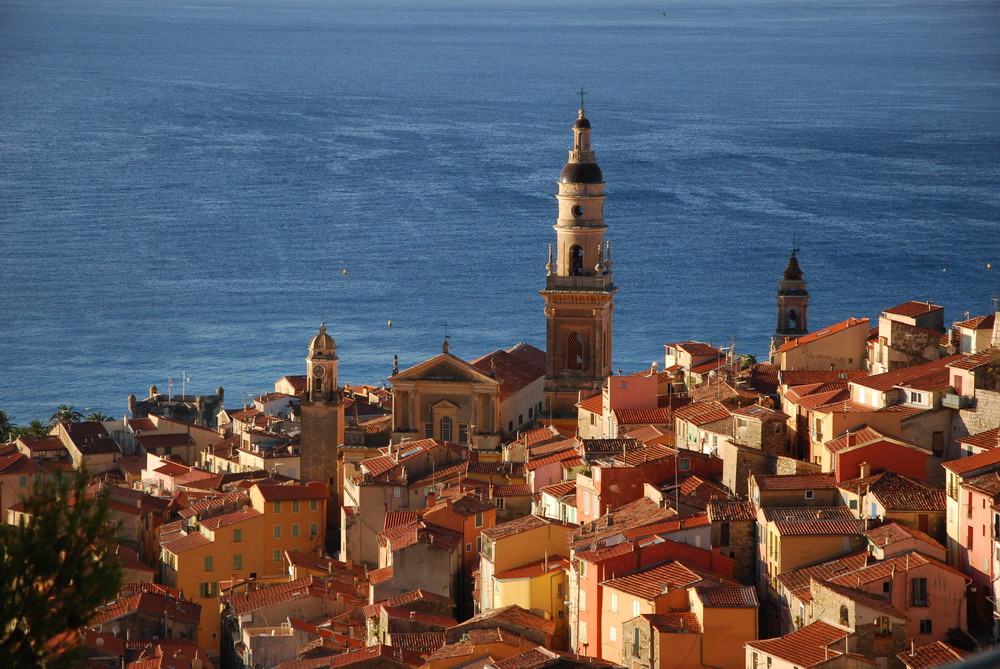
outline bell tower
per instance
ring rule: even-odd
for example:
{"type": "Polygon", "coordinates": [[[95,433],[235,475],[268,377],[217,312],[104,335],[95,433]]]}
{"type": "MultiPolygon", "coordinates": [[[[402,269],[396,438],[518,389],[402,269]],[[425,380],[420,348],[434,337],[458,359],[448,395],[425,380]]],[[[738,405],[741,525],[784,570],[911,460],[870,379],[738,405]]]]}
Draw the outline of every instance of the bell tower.
{"type": "Polygon", "coordinates": [[[327,526],[326,537],[328,547],[335,547],[340,537],[339,529],[341,489],[338,473],[338,459],[340,448],[344,443],[344,409],[343,392],[338,383],[338,359],[334,339],[328,334],[324,323],[320,326],[319,333],[311,340],[306,358],[306,389],[301,402],[300,463],[300,478],[303,482],[320,481],[328,486],[332,498],[327,505],[327,526]]]}
{"type": "Polygon", "coordinates": [[[611,370],[613,296],[617,289],[612,280],[610,244],[603,239],[606,228],[603,214],[605,184],[590,143],[591,124],[582,105],[573,126],[573,146],[558,182],[558,217],[555,225],[556,239],[555,252],[550,244],[545,289],[539,292],[544,299],[547,328],[547,356],[543,414],[558,419],[576,418],[576,406],[581,391],[600,391],[611,370]]]}
{"type": "Polygon", "coordinates": [[[777,294],[777,326],[772,341],[771,351],[773,360],[775,352],[782,343],[801,336],[808,333],[807,320],[807,313],[809,297],[802,271],[797,260],[798,249],[794,247],[782,277],[778,284],[779,288],[777,294]]]}

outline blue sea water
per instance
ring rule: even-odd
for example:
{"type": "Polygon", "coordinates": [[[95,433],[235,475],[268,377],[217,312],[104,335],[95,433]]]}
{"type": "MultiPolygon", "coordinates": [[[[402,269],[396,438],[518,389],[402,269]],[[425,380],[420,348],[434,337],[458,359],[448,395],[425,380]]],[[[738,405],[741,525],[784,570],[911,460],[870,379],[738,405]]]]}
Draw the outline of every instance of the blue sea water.
{"type": "Polygon", "coordinates": [[[586,88],[595,148],[608,185],[606,212],[616,265],[614,367],[632,371],[662,357],[664,343],[694,337],[763,355],[775,323],[774,288],[794,239],[810,286],[812,329],[852,316],[867,316],[911,298],[945,304],[949,321],[989,311],[1000,282],[1000,5],[992,0],[919,1],[684,0],[652,2],[237,0],[1,0],[0,19],[0,407],[22,422],[48,416],[59,402],[121,416],[127,395],[187,373],[189,393],[226,387],[229,407],[304,368],[305,345],[323,319],[338,342],[344,380],[380,383],[390,371],[393,353],[404,367],[437,353],[446,328],[455,354],[468,358],[523,340],[544,347],[545,324],[539,295],[555,214],[555,181],[565,160],[580,87],[586,88]]]}

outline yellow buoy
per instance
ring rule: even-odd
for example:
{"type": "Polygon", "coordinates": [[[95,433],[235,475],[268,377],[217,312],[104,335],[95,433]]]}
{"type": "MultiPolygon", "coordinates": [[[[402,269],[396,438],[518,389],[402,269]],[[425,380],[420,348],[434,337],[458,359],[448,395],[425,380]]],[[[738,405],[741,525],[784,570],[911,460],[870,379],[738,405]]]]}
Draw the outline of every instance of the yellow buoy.
{"type": "Polygon", "coordinates": [[[391,328],[393,324],[392,320],[391,319],[387,321],[387,326],[391,328]]]}
{"type": "Polygon", "coordinates": [[[993,269],[992,268],[992,264],[990,263],[988,263],[986,267],[989,270],[993,269]]]}
{"type": "Polygon", "coordinates": [[[344,269],[343,270],[343,275],[346,276],[347,274],[348,273],[346,268],[344,269]]]}

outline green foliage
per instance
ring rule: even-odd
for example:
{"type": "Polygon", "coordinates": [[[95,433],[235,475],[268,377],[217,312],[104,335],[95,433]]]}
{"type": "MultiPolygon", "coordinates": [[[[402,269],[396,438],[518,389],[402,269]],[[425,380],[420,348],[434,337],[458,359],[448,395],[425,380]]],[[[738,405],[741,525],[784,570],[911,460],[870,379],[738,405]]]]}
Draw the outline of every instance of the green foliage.
{"type": "Polygon", "coordinates": [[[1,409],[0,412],[0,442],[6,442],[14,438],[12,435],[15,428],[13,422],[14,418],[1,409]]]}
{"type": "Polygon", "coordinates": [[[61,404],[57,408],[56,412],[50,417],[50,424],[55,425],[59,423],[72,422],[79,422],[83,420],[83,414],[75,410],[74,406],[65,404],[61,404]]]}
{"type": "Polygon", "coordinates": [[[33,420],[26,426],[12,427],[10,439],[13,439],[24,436],[43,436],[49,433],[49,426],[38,420],[33,420]]]}
{"type": "Polygon", "coordinates": [[[77,631],[84,627],[93,611],[116,595],[122,579],[120,564],[110,556],[116,530],[104,500],[87,496],[87,477],[81,473],[35,486],[36,495],[25,503],[31,518],[18,526],[0,525],[0,625],[0,657],[4,658],[4,667],[12,669],[72,667],[80,661],[80,638],[77,631]]]}
{"type": "Polygon", "coordinates": [[[109,421],[113,419],[108,415],[101,412],[92,412],[86,417],[86,421],[91,422],[100,422],[109,421]]]}
{"type": "Polygon", "coordinates": [[[740,356],[741,358],[741,369],[746,369],[757,363],[757,357],[753,354],[744,354],[740,356]]]}

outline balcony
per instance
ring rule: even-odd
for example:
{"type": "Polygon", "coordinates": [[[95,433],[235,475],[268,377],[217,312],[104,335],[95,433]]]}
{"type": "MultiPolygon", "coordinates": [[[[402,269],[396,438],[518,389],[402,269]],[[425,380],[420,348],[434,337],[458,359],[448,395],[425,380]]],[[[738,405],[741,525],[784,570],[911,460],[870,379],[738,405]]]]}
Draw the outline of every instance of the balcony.
{"type": "Polygon", "coordinates": [[[971,407],[973,402],[973,398],[952,393],[947,393],[942,396],[942,405],[945,407],[955,409],[967,409],[971,407]]]}

